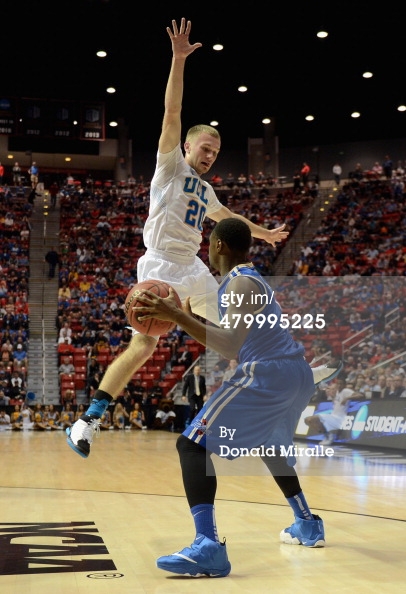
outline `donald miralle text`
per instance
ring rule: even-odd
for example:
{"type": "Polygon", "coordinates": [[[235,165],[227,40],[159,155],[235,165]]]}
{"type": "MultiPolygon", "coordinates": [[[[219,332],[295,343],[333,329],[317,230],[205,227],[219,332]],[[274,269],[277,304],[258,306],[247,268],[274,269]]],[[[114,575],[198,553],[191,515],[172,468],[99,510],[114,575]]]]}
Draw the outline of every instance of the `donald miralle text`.
{"type": "MultiPolygon", "coordinates": [[[[286,447],[282,445],[278,447],[274,445],[267,447],[263,445],[254,448],[234,447],[230,444],[219,444],[219,450],[218,455],[225,458],[232,457],[274,457],[278,455],[288,458],[293,457],[330,457],[334,456],[334,448],[320,445],[309,447],[294,445],[286,447]]],[[[224,426],[219,426],[220,433],[219,437],[229,441],[233,441],[235,435],[236,429],[231,429],[224,426]]]]}

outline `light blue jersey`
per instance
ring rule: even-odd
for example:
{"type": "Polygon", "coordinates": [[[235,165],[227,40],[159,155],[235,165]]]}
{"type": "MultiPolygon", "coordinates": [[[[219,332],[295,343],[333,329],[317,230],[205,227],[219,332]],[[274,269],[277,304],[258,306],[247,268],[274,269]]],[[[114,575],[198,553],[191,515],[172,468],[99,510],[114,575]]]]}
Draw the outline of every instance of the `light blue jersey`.
{"type": "MultiPolygon", "coordinates": [[[[304,347],[294,340],[288,330],[280,326],[281,307],[277,301],[271,288],[265,281],[252,264],[245,264],[234,267],[223,280],[219,288],[218,297],[220,320],[224,317],[227,308],[226,301],[223,297],[228,290],[232,290],[233,279],[241,275],[249,277],[256,283],[259,289],[259,296],[254,296],[255,288],[251,294],[241,296],[245,302],[255,301],[257,307],[253,315],[263,314],[268,321],[262,324],[255,319],[245,341],[238,354],[239,363],[250,361],[266,361],[273,359],[289,357],[304,356],[304,347]],[[271,324],[267,319],[271,315],[271,324]]],[[[242,319],[239,323],[244,323],[242,319]]]]}
{"type": "MultiPolygon", "coordinates": [[[[183,435],[221,457],[230,459],[245,455],[253,449],[263,447],[264,451],[273,451],[273,447],[280,451],[282,445],[286,452],[292,444],[294,432],[301,414],[307,405],[315,389],[311,368],[304,358],[304,349],[291,336],[287,329],[282,329],[277,322],[272,328],[264,324],[261,329],[255,324],[248,333],[244,344],[239,351],[239,363],[234,375],[221,386],[208,400],[183,435]]],[[[218,299],[220,314],[223,319],[227,309],[224,298],[227,287],[231,289],[233,278],[238,275],[248,276],[258,283],[261,293],[266,294],[269,299],[266,304],[259,305],[257,313],[272,314],[279,320],[281,308],[272,296],[272,291],[252,265],[242,265],[234,268],[224,279],[219,288],[218,299]]],[[[295,458],[289,454],[288,463],[292,466],[295,462],[295,458]]]]}

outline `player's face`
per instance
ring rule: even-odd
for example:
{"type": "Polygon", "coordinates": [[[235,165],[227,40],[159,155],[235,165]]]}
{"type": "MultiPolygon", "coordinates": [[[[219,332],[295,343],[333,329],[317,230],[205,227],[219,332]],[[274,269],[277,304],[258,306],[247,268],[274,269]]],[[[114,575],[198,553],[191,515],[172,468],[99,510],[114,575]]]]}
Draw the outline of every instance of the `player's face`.
{"type": "Polygon", "coordinates": [[[198,136],[185,143],[186,156],[186,160],[195,170],[200,175],[207,173],[210,169],[216,160],[220,150],[220,140],[213,137],[207,133],[203,133],[198,136]]]}

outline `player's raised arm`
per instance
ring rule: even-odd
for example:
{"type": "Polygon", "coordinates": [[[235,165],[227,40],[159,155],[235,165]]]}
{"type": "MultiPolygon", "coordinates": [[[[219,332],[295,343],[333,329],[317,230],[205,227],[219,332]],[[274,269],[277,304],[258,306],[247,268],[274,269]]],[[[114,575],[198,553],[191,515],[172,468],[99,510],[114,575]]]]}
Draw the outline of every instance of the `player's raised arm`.
{"type": "Polygon", "coordinates": [[[194,51],[202,45],[201,43],[190,44],[189,40],[189,36],[191,28],[191,22],[182,18],[179,27],[174,19],[172,22],[172,29],[169,27],[166,28],[172,44],[172,60],[171,67],[165,93],[165,109],[161,134],[159,141],[159,152],[164,153],[169,152],[179,144],[181,137],[181,113],[184,83],[184,71],[186,58],[194,51]]]}
{"type": "Polygon", "coordinates": [[[283,224],[273,229],[267,229],[250,221],[250,220],[243,216],[233,212],[223,205],[222,207],[210,215],[210,218],[217,222],[224,219],[231,218],[239,219],[245,222],[249,227],[253,237],[264,240],[276,248],[276,244],[286,239],[290,232],[285,230],[286,224],[283,224]]]}

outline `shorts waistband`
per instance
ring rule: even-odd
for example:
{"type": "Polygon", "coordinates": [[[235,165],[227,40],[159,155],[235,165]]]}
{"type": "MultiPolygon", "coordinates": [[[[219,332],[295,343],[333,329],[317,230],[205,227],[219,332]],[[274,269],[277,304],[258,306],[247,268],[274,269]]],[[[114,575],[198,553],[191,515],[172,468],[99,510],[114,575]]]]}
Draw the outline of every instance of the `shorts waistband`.
{"type": "Polygon", "coordinates": [[[186,264],[192,264],[195,262],[196,256],[185,255],[164,251],[148,248],[145,255],[150,256],[168,261],[168,262],[186,264]]]}

